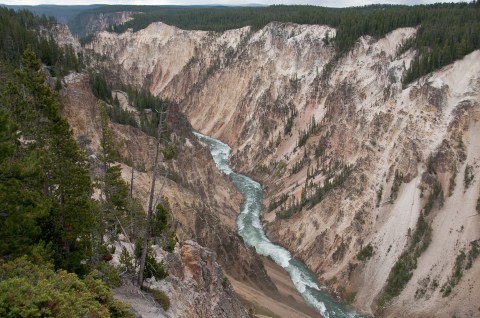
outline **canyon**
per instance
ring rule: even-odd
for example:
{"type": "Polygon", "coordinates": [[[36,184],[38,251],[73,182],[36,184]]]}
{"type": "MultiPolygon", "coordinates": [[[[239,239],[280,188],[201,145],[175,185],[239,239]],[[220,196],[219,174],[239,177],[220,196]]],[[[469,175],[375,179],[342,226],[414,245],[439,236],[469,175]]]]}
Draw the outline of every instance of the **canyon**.
{"type": "MultiPolygon", "coordinates": [[[[335,38],[336,29],[326,26],[272,22],[258,31],[248,27],[223,32],[187,31],[161,23],[154,23],[141,31],[121,33],[99,32],[84,48],[86,58],[92,67],[106,73],[111,80],[147,89],[154,94],[175,101],[179,108],[169,115],[168,123],[175,135],[178,158],[162,167],[178,175],[177,181],[167,181],[165,193],[172,204],[177,234],[181,240],[196,239],[198,243],[214,250],[223,269],[231,279],[233,287],[247,295],[253,286],[275,300],[281,293],[269,277],[263,261],[242,243],[236,233],[235,221],[242,199],[226,176],[217,171],[207,148],[193,137],[192,129],[221,140],[232,148],[231,164],[233,169],[259,182],[263,189],[263,225],[269,238],[303,261],[331,293],[348,302],[362,314],[386,317],[478,317],[480,263],[476,260],[480,236],[479,194],[480,188],[479,142],[480,52],[475,51],[456,62],[404,86],[401,79],[416,54],[412,49],[402,53],[399,48],[418,31],[414,28],[398,29],[381,38],[362,36],[351,51],[339,56],[328,39],[335,38]],[[388,299],[389,283],[399,261],[409,258],[414,264],[409,278],[403,287],[388,299]]],[[[78,138],[94,158],[98,134],[96,100],[88,91],[86,75],[74,74],[66,78],[62,93],[66,106],[63,111],[78,138]]],[[[150,161],[154,140],[129,126],[112,124],[112,130],[123,157],[131,155],[144,163],[146,172],[138,172],[135,191],[140,198],[147,198],[150,161]]],[[[131,167],[123,164],[124,178],[128,180],[131,167]]],[[[302,306],[297,298],[292,306],[302,306]]]]}
{"type": "MultiPolygon", "coordinates": [[[[283,270],[267,259],[261,258],[245,246],[235,232],[235,221],[242,199],[227,177],[218,171],[207,148],[202,146],[192,132],[192,128],[182,113],[172,108],[166,124],[172,130],[176,153],[174,160],[162,163],[159,170],[169,173],[169,178],[163,177],[157,181],[157,188],[163,187],[163,196],[167,198],[172,209],[173,225],[177,237],[182,247],[172,255],[157,248],[156,252],[158,259],[166,261],[171,275],[165,280],[171,283],[161,282],[160,290],[164,290],[172,300],[170,312],[166,312],[152,301],[141,295],[135,287],[127,285],[119,290],[119,298],[132,304],[134,311],[144,317],[204,317],[245,316],[247,311],[231,291],[232,284],[243,300],[246,307],[283,316],[316,317],[315,312],[306,306],[283,270]],[[212,307],[209,300],[213,298],[222,300],[218,307],[212,307]],[[192,255],[188,257],[183,252],[187,248],[192,255]],[[233,310],[222,311],[224,305],[233,310]],[[206,260],[201,255],[208,255],[206,260]],[[192,161],[192,155],[197,159],[192,161]],[[205,283],[205,277],[210,277],[205,283]]],[[[92,168],[98,165],[101,130],[98,100],[91,92],[88,73],[72,73],[63,79],[64,88],[60,92],[64,106],[61,113],[68,119],[78,143],[87,154],[92,168]]],[[[150,189],[155,139],[136,128],[111,122],[110,127],[121,158],[122,176],[126,181],[131,182],[131,173],[134,168],[133,195],[146,205],[150,189]]],[[[124,236],[117,244],[115,262],[117,263],[123,246],[133,254],[134,246],[124,236]]],[[[117,92],[123,107],[133,109],[123,93],[117,92]]],[[[158,284],[153,281],[152,286],[159,289],[158,284]]]]}

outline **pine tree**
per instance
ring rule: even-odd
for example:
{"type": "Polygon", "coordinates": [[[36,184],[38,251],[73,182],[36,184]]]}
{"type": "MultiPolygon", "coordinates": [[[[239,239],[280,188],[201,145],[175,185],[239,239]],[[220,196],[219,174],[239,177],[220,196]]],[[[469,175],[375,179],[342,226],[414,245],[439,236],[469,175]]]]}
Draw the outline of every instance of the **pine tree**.
{"type": "Polygon", "coordinates": [[[10,115],[11,121],[18,126],[14,135],[8,133],[11,124],[7,123],[2,129],[3,145],[8,144],[7,151],[0,164],[2,180],[0,190],[1,209],[7,216],[1,220],[1,231],[11,239],[1,247],[3,255],[13,253],[28,253],[33,245],[46,243],[54,252],[54,258],[58,266],[82,273],[85,269],[80,260],[89,258],[90,234],[92,229],[94,213],[94,205],[91,198],[92,189],[85,154],[81,152],[74,140],[68,124],[59,114],[60,103],[58,95],[45,84],[45,77],[41,65],[32,50],[26,50],[22,59],[22,67],[16,73],[16,78],[6,85],[6,90],[3,96],[3,107],[10,115]],[[8,246],[15,247],[16,251],[8,246]]]}
{"type": "MultiPolygon", "coordinates": [[[[160,151],[161,137],[166,133],[166,128],[167,110],[160,110],[158,124],[157,123],[156,142],[156,147],[155,154],[153,162],[153,167],[151,184],[145,229],[144,229],[141,254],[139,268],[139,272],[137,280],[138,287],[142,287],[144,279],[144,274],[147,258],[147,250],[149,245],[149,241],[151,236],[151,226],[152,220],[154,216],[154,210],[157,200],[155,199],[156,193],[155,186],[156,188],[156,180],[158,172],[158,164],[160,160],[160,151]]],[[[163,189],[163,185],[159,192],[159,196],[161,196],[163,189]]]]}
{"type": "Polygon", "coordinates": [[[99,179],[101,193],[100,197],[101,203],[99,224],[100,228],[101,241],[103,242],[103,235],[106,234],[112,238],[116,236],[118,223],[126,218],[127,203],[128,197],[128,186],[121,176],[121,167],[115,162],[119,160],[119,156],[114,143],[112,133],[109,124],[108,116],[106,110],[106,106],[104,102],[99,102],[100,125],[101,129],[100,148],[99,150],[102,169],[102,174],[99,179]]]}
{"type": "Polygon", "coordinates": [[[56,260],[60,266],[74,270],[80,270],[80,260],[89,257],[90,234],[93,225],[94,211],[94,206],[91,198],[92,188],[85,154],[78,148],[68,124],[59,114],[60,103],[58,95],[45,84],[45,77],[40,64],[32,51],[27,50],[22,60],[22,69],[18,74],[20,81],[30,92],[30,99],[37,114],[38,125],[36,129],[36,139],[40,146],[49,154],[42,158],[43,181],[44,192],[52,203],[47,223],[52,227],[45,227],[44,237],[55,243],[57,250],[56,260]]]}

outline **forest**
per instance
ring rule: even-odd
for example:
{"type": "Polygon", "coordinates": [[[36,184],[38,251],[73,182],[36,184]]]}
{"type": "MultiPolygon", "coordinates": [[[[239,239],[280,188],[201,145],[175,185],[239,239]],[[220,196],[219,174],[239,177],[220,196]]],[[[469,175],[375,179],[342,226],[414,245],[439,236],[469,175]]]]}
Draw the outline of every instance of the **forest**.
{"type": "MultiPolygon", "coordinates": [[[[67,120],[61,116],[62,101],[56,89],[61,89],[63,84],[57,79],[69,72],[85,69],[74,50],[60,47],[43,32],[56,22],[52,19],[36,16],[26,11],[15,12],[0,7],[0,73],[2,77],[0,84],[0,317],[134,317],[127,305],[115,300],[110,290],[121,283],[118,270],[108,263],[115,251],[114,243],[121,232],[136,242],[135,254],[131,256],[125,249],[120,257],[125,276],[136,279],[136,269],[142,258],[146,260],[141,280],[152,276],[162,280],[167,274],[164,264],[156,261],[148,244],[150,237],[165,238],[165,249],[171,250],[174,237],[169,229],[170,209],[168,202],[162,199],[155,209],[154,215],[145,221],[145,212],[139,201],[129,193],[129,186],[121,177],[121,167],[116,163],[120,160],[110,129],[105,103],[99,101],[101,135],[98,159],[92,162],[77,144],[67,120]],[[98,199],[91,195],[95,192],[99,193],[98,199]]],[[[100,89],[97,94],[106,93],[100,89]]]]}
{"type": "MultiPolygon", "coordinates": [[[[89,77],[90,79],[89,83],[93,94],[99,99],[109,104],[109,107],[105,107],[106,112],[111,121],[123,125],[128,125],[141,130],[146,134],[153,137],[157,135],[157,128],[160,118],[160,112],[167,110],[171,103],[168,99],[164,99],[153,95],[149,92],[143,89],[137,89],[128,85],[120,85],[121,91],[126,93],[128,97],[128,103],[135,108],[137,114],[122,108],[117,97],[112,97],[113,88],[107,81],[104,74],[99,72],[91,72],[89,77]],[[157,110],[154,113],[153,109],[157,110]]],[[[161,138],[168,139],[168,135],[161,138]]]]}
{"type": "Polygon", "coordinates": [[[53,17],[37,16],[28,11],[16,11],[0,8],[0,59],[1,61],[18,65],[25,49],[30,48],[42,61],[49,69],[53,77],[57,75],[63,76],[67,74],[69,70],[79,71],[82,65],[81,56],[77,57],[72,47],[59,47],[55,42],[52,36],[38,36],[39,33],[50,28],[57,22],[53,17]]]}
{"type": "Polygon", "coordinates": [[[350,50],[361,36],[368,35],[379,38],[400,27],[418,27],[417,36],[397,49],[400,54],[413,47],[417,52],[416,58],[403,79],[404,84],[408,84],[422,76],[451,63],[480,48],[480,1],[475,1],[468,3],[446,3],[427,5],[406,6],[400,5],[373,5],[361,7],[341,8],[332,8],[296,5],[292,6],[278,5],[263,7],[195,7],[163,6],[150,7],[144,6],[106,6],[84,11],[69,23],[75,31],[81,28],[83,18],[89,14],[107,12],[129,11],[138,13],[133,15],[134,19],[121,25],[112,26],[111,30],[120,33],[130,28],[135,31],[145,28],[153,22],[160,21],[183,29],[212,31],[217,32],[249,26],[257,30],[274,21],[288,23],[328,25],[337,29],[336,37],[328,40],[335,46],[338,58],[350,50]]]}

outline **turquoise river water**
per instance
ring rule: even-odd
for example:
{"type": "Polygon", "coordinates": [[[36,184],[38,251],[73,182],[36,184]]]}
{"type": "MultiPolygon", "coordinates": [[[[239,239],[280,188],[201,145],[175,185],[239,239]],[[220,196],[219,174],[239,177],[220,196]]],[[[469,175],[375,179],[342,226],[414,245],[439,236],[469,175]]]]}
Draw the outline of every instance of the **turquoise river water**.
{"type": "Polygon", "coordinates": [[[237,219],[238,234],[242,237],[245,243],[259,254],[269,257],[276,263],[288,272],[296,288],[310,306],[327,318],[359,318],[361,317],[352,310],[341,304],[319,287],[319,285],[313,273],[306,267],[304,263],[292,257],[290,252],[284,248],[271,242],[265,234],[261,224],[260,219],[262,196],[262,189],[260,184],[245,176],[234,172],[229,165],[230,147],[218,140],[195,132],[198,139],[208,145],[218,169],[229,176],[236,187],[243,196],[244,200],[241,207],[241,211],[237,219]]]}

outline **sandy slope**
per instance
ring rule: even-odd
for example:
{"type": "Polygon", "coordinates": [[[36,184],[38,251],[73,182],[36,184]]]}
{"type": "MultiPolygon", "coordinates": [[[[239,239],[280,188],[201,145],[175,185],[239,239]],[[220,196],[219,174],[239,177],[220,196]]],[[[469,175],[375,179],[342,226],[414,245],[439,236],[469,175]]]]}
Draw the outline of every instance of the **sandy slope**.
{"type": "Polygon", "coordinates": [[[267,258],[262,258],[268,274],[277,287],[279,294],[268,294],[261,290],[243,282],[229,278],[236,292],[247,308],[255,308],[255,312],[258,317],[281,317],[285,318],[292,317],[304,318],[311,317],[321,317],[320,315],[307,306],[301,295],[296,290],[287,272],[267,258]]]}

